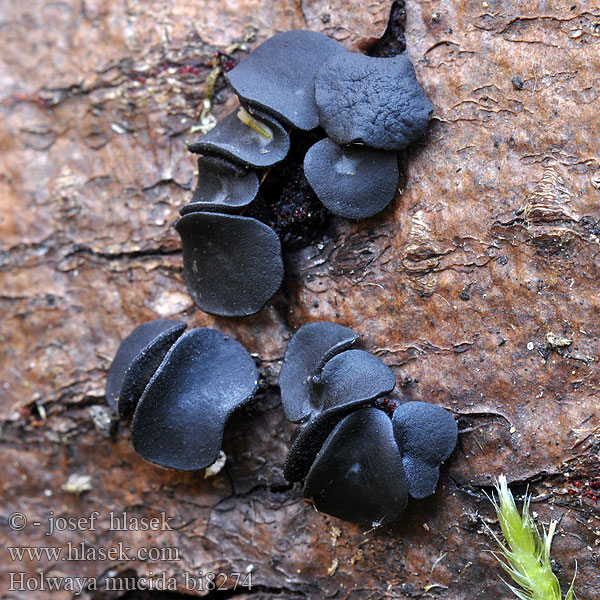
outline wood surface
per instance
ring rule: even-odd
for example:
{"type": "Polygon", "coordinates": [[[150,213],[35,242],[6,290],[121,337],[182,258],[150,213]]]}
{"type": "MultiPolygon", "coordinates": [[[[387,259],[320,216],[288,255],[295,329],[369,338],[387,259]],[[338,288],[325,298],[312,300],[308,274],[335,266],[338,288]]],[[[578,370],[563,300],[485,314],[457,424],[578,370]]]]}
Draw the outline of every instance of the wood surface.
{"type": "MultiPolygon", "coordinates": [[[[406,0],[406,23],[397,22],[421,83],[436,108],[427,137],[400,155],[402,175],[398,197],[380,216],[356,223],[333,219],[321,241],[287,256],[286,283],[264,310],[249,319],[211,318],[194,307],[184,285],[180,241],[173,227],[178,209],[192,197],[195,163],[185,146],[195,135],[214,53],[244,39],[249,50],[278,31],[304,27],[324,32],[353,50],[369,48],[385,32],[391,2],[335,0],[88,0],[0,2],[0,461],[1,503],[0,598],[72,598],[72,592],[9,592],[10,572],[96,577],[165,575],[183,582],[184,573],[252,573],[252,590],[203,591],[208,597],[350,599],[390,598],[509,599],[483,523],[497,525],[486,497],[496,476],[504,472],[518,495],[529,489],[539,521],[561,520],[552,550],[559,579],[567,587],[576,567],[579,598],[592,600],[600,587],[600,501],[587,494],[600,479],[599,343],[600,157],[600,6],[595,2],[406,0]],[[444,467],[437,494],[421,502],[411,501],[403,519],[392,526],[371,531],[315,512],[302,501],[301,488],[287,484],[281,471],[294,427],[283,416],[276,381],[286,343],[299,326],[313,320],[331,320],[357,330],[363,348],[377,355],[396,372],[398,396],[432,402],[453,411],[461,428],[457,450],[444,467]],[[157,317],[179,317],[194,326],[214,326],[238,339],[256,358],[262,377],[258,400],[233,418],[225,435],[226,467],[215,478],[157,469],[134,454],[126,424],[110,434],[104,406],[105,374],[122,338],[138,324],[157,317]],[[4,546],[63,546],[84,540],[94,547],[177,547],[181,561],[12,561],[4,546]],[[109,512],[139,517],[170,516],[174,531],[108,531],[109,512]],[[101,513],[97,530],[43,534],[50,514],[66,517],[101,513]],[[29,523],[23,531],[10,530],[6,519],[16,511],[25,514],[29,523]],[[89,490],[73,494],[73,475],[83,476],[89,490]]],[[[213,110],[218,118],[228,113],[237,102],[220,78],[213,110]]],[[[100,591],[81,594],[82,598],[117,598],[100,591]]]]}

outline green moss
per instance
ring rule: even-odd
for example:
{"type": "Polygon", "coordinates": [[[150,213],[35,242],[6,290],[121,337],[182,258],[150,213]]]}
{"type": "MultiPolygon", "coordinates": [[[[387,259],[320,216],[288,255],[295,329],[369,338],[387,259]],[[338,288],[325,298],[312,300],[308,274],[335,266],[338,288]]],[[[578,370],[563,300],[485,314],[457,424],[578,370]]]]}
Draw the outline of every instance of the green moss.
{"type": "MultiPolygon", "coordinates": [[[[496,486],[499,500],[492,499],[503,535],[503,539],[490,530],[500,548],[500,553],[493,553],[503,568],[510,576],[516,585],[506,584],[520,600],[562,600],[563,596],[557,578],[552,570],[550,555],[551,545],[557,522],[552,520],[547,532],[544,528],[541,536],[533,518],[529,512],[530,497],[526,497],[521,514],[517,509],[513,496],[508,488],[506,477],[501,475],[496,486]]],[[[563,600],[574,600],[574,577],[569,589],[563,600]]]]}

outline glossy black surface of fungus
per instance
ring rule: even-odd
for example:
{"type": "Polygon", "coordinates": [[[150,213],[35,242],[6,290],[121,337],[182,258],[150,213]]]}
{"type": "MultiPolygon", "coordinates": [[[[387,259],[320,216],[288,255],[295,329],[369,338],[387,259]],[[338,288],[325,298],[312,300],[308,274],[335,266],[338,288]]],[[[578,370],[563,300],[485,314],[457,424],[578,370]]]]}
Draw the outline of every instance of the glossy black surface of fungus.
{"type": "Polygon", "coordinates": [[[236,341],[213,329],[204,328],[191,330],[180,337],[170,350],[146,388],[135,410],[131,428],[132,441],[136,450],[144,459],[162,466],[182,470],[195,470],[205,468],[213,463],[219,455],[225,425],[231,413],[251,399],[257,389],[258,375],[254,362],[245,349],[236,341]]]}
{"type": "Polygon", "coordinates": [[[199,140],[188,145],[188,149],[193,153],[222,156],[242,166],[261,168],[271,166],[281,161],[287,156],[290,146],[290,139],[285,129],[273,118],[255,111],[251,116],[257,121],[262,133],[243,122],[238,116],[239,109],[236,109],[199,140]]]}
{"type": "Polygon", "coordinates": [[[209,313],[224,316],[243,316],[252,314],[260,310],[279,288],[283,278],[283,265],[280,242],[274,231],[262,223],[250,218],[215,213],[193,212],[182,217],[176,224],[176,228],[182,239],[185,277],[189,293],[198,307],[209,313]]]}
{"type": "Polygon", "coordinates": [[[358,335],[349,329],[334,323],[324,322],[314,322],[302,326],[295,334],[288,344],[281,369],[279,379],[283,407],[289,420],[296,423],[308,417],[315,408],[312,401],[313,376],[319,376],[327,361],[337,354],[349,348],[358,339],[358,335]]]}
{"type": "Polygon", "coordinates": [[[415,498],[423,498],[434,493],[438,482],[440,465],[450,456],[456,445],[458,431],[456,422],[450,413],[441,407],[424,402],[412,401],[401,405],[395,410],[392,419],[394,434],[402,455],[402,461],[409,485],[409,494],[415,498]]]}
{"type": "Polygon", "coordinates": [[[168,351],[185,330],[187,326],[184,322],[179,322],[169,329],[160,333],[133,358],[125,374],[118,402],[118,409],[120,418],[126,418],[133,412],[147,384],[158,368],[168,351]]]}
{"type": "Polygon", "coordinates": [[[214,211],[225,212],[246,206],[253,201],[258,192],[259,184],[256,172],[244,169],[222,158],[211,156],[198,158],[198,176],[197,185],[191,202],[180,210],[181,215],[196,211],[214,211]]]}
{"type": "Polygon", "coordinates": [[[309,472],[304,489],[304,498],[311,499],[317,509],[340,519],[374,527],[387,524],[398,519],[406,506],[408,494],[401,456],[394,438],[391,421],[383,412],[373,408],[365,408],[352,413],[337,425],[325,442],[309,472]]]}
{"type": "Polygon", "coordinates": [[[400,150],[424,134],[433,108],[416,78],[414,68],[407,55],[403,54],[390,58],[377,58],[349,52],[335,55],[321,67],[315,79],[315,97],[319,112],[320,123],[332,140],[341,145],[363,143],[373,148],[389,150],[400,150]]]}
{"type": "Polygon", "coordinates": [[[257,48],[244,60],[227,74],[229,82],[237,95],[246,103],[254,105],[299,129],[310,130],[318,126],[319,122],[314,96],[314,78],[317,71],[324,61],[337,54],[345,52],[344,48],[337,42],[320,33],[314,31],[296,30],[278,34],[267,40],[257,48]]]}
{"type": "Polygon", "coordinates": [[[351,412],[392,391],[395,386],[395,376],[387,366],[377,358],[362,350],[347,350],[336,355],[327,362],[318,378],[313,377],[313,384],[311,388],[311,405],[316,408],[306,424],[299,429],[290,449],[284,468],[284,475],[288,481],[298,481],[304,478],[327,437],[338,422],[351,412]]]}
{"type": "Polygon", "coordinates": [[[322,203],[333,213],[348,219],[368,218],[380,212],[390,203],[396,193],[399,175],[395,152],[374,149],[363,146],[342,147],[329,139],[324,139],[312,146],[305,155],[304,172],[309,183],[322,203]]]}
{"type": "MultiPolygon", "coordinates": [[[[107,375],[106,392],[106,398],[109,405],[115,412],[119,413],[118,401],[127,371],[134,359],[161,334],[175,328],[183,326],[185,330],[185,324],[177,320],[157,319],[140,325],[133,330],[121,343],[110,367],[107,375]]],[[[151,378],[152,372],[147,377],[145,384],[151,378]]]]}

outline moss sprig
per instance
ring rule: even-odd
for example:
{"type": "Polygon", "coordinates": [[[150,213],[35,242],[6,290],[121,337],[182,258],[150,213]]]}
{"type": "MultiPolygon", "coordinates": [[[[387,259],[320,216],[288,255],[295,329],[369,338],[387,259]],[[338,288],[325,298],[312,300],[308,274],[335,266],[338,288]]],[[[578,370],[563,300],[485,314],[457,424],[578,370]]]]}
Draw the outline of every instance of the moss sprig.
{"type": "MultiPolygon", "coordinates": [[[[492,553],[516,585],[506,582],[511,591],[521,600],[563,600],[563,597],[557,577],[552,570],[550,554],[552,541],[558,521],[552,520],[547,530],[543,527],[541,536],[535,521],[529,511],[531,496],[527,496],[524,502],[522,512],[519,513],[512,494],[508,487],[506,477],[501,474],[496,485],[498,499],[490,498],[496,512],[502,532],[502,538],[489,528],[501,551],[492,553]]],[[[575,575],[565,596],[564,600],[576,600],[574,589],[575,575]]]]}

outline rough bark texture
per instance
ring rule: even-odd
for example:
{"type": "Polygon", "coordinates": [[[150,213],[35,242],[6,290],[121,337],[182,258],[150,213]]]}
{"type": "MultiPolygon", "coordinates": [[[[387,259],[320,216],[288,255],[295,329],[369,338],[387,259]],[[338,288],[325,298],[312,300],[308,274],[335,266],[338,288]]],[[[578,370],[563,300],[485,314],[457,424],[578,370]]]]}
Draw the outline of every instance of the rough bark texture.
{"type": "MultiPolygon", "coordinates": [[[[323,31],[352,48],[368,48],[384,31],[391,3],[306,0],[172,0],[1,1],[0,59],[0,308],[2,545],[63,545],[84,540],[95,546],[178,547],[182,561],[82,562],[14,561],[1,549],[1,597],[47,597],[41,592],[8,592],[9,571],[101,577],[113,573],[182,575],[186,572],[252,572],[253,590],[237,588],[239,598],[508,598],[482,521],[495,521],[483,494],[502,472],[523,492],[528,483],[540,521],[562,519],[553,549],[560,580],[566,585],[578,565],[577,589],[582,600],[595,598],[599,588],[600,503],[587,494],[600,479],[599,330],[600,168],[599,160],[600,8],[595,2],[557,3],[527,1],[406,2],[405,44],[436,111],[427,138],[401,156],[403,192],[381,216],[354,224],[335,219],[323,241],[288,258],[287,284],[260,314],[239,321],[209,317],[193,307],[183,281],[180,242],[172,226],[179,207],[190,199],[196,161],[184,149],[198,118],[213,54],[255,31],[251,47],[280,30],[307,28],[323,31]],[[379,355],[397,374],[399,395],[443,405],[460,419],[460,444],[443,471],[438,493],[423,502],[411,502],[402,522],[373,532],[314,512],[283,479],[282,468],[293,427],[284,420],[275,383],[286,342],[297,326],[316,319],[334,320],[362,334],[362,347],[379,355]],[[232,335],[256,355],[264,385],[258,402],[234,418],[226,433],[227,466],[216,478],[158,470],[133,453],[126,425],[107,439],[98,428],[106,371],[122,337],[144,320],[175,315],[197,326],[215,326],[232,335]],[[137,517],[167,513],[175,531],[108,532],[107,514],[125,510],[137,517]],[[44,534],[47,516],[85,516],[100,510],[98,530],[44,534]],[[72,474],[89,475],[92,489],[78,496],[61,488],[72,474]],[[19,533],[6,526],[8,514],[24,512],[30,524],[19,533]]],[[[225,115],[236,102],[221,82],[214,114],[225,115]]]]}

